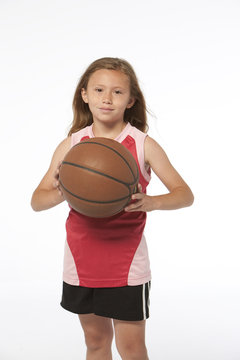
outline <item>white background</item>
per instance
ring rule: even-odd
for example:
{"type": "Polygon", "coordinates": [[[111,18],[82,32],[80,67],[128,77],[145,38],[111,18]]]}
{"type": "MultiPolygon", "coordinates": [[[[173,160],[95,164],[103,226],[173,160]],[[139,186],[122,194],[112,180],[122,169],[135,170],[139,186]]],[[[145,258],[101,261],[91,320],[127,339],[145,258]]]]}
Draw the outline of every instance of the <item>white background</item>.
{"type": "MultiPolygon", "coordinates": [[[[78,317],[60,308],[62,280],[62,265],[65,236],[65,220],[68,210],[66,203],[46,212],[34,213],[30,206],[31,194],[48,168],[53,151],[66,135],[72,120],[72,100],[79,78],[88,65],[97,58],[108,56],[125,58],[132,64],[137,74],[149,108],[155,116],[149,116],[150,134],[163,146],[173,164],[193,190],[195,197],[194,206],[181,210],[149,213],[146,231],[152,267],[151,316],[147,323],[147,343],[150,360],[240,360],[239,336],[240,330],[239,239],[239,144],[240,50],[240,4],[238,0],[156,1],[68,0],[14,1],[0,0],[0,31],[1,63],[0,67],[1,171],[0,334],[0,359],[5,360],[46,360],[84,359],[85,345],[78,317]]],[[[153,177],[149,190],[150,194],[164,193],[166,189],[153,177]]],[[[114,345],[114,359],[119,359],[114,345]]]]}

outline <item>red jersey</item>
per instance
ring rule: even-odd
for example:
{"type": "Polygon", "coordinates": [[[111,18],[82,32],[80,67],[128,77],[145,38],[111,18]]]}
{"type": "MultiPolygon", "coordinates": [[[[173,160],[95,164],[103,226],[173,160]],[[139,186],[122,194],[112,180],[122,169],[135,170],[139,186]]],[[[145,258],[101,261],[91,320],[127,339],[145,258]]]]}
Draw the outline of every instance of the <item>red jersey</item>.
{"type": "MultiPolygon", "coordinates": [[[[127,212],[123,211],[110,217],[104,218],[93,218],[80,214],[71,208],[66,223],[66,228],[67,236],[65,245],[63,281],[72,285],[78,285],[88,287],[119,287],[129,285],[140,285],[151,280],[151,274],[147,246],[144,234],[144,229],[146,221],[146,212],[127,212]]],[[[150,180],[150,169],[146,168],[144,160],[144,142],[147,135],[128,123],[115,140],[119,142],[123,145],[131,152],[137,163],[139,170],[139,181],[142,186],[143,192],[146,193],[146,188],[150,180]]],[[[72,134],[72,146],[85,139],[94,137],[92,125],[72,134]]]]}

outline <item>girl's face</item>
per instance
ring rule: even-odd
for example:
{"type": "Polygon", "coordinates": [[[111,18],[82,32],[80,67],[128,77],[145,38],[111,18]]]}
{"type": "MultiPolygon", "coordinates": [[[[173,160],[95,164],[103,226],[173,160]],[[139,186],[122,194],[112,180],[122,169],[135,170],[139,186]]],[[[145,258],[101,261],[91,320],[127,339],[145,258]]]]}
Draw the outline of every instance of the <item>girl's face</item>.
{"type": "Polygon", "coordinates": [[[102,69],[96,71],[91,75],[86,89],[82,89],[82,95],[83,101],[89,105],[89,108],[93,116],[93,121],[100,121],[106,123],[114,123],[124,120],[124,113],[126,109],[132,107],[135,101],[135,99],[130,96],[130,83],[128,77],[120,71],[112,70],[102,69]]]}

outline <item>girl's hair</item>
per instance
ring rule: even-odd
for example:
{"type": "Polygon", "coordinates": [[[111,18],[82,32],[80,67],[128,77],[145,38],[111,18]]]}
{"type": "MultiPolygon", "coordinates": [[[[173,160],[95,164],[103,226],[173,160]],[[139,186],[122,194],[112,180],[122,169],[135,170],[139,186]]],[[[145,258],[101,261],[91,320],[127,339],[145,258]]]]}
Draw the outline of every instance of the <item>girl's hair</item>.
{"type": "Polygon", "coordinates": [[[130,124],[134,126],[140,130],[146,133],[148,127],[147,124],[147,111],[144,97],[140,88],[138,82],[136,75],[131,65],[125,60],[117,58],[105,57],[93,62],[86,70],[80,79],[75,92],[72,106],[74,115],[70,130],[68,136],[77,131],[83,128],[92,124],[93,122],[92,114],[90,110],[88,105],[83,101],[81,93],[82,88],[87,89],[88,82],[91,76],[95,71],[103,69],[113,70],[117,70],[123,73],[128,76],[130,83],[130,92],[131,96],[135,98],[135,102],[133,106],[129,109],[125,109],[124,120],[126,122],[130,122],[130,124]]]}

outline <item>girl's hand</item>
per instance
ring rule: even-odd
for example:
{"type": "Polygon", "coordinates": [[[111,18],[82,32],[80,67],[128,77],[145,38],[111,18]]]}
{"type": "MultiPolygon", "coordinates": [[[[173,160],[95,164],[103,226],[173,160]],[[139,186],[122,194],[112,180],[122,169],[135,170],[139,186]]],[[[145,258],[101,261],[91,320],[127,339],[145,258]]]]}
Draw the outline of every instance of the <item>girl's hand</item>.
{"type": "Polygon", "coordinates": [[[54,178],[53,187],[58,190],[58,192],[59,196],[63,197],[63,194],[60,187],[59,176],[59,172],[62,162],[59,162],[58,166],[54,174],[54,178]]]}
{"type": "Polygon", "coordinates": [[[132,200],[136,200],[135,202],[129,205],[124,209],[126,212],[143,211],[145,212],[154,210],[153,201],[153,197],[149,196],[142,192],[142,187],[139,183],[138,186],[138,193],[133,194],[132,196],[132,200]]]}

